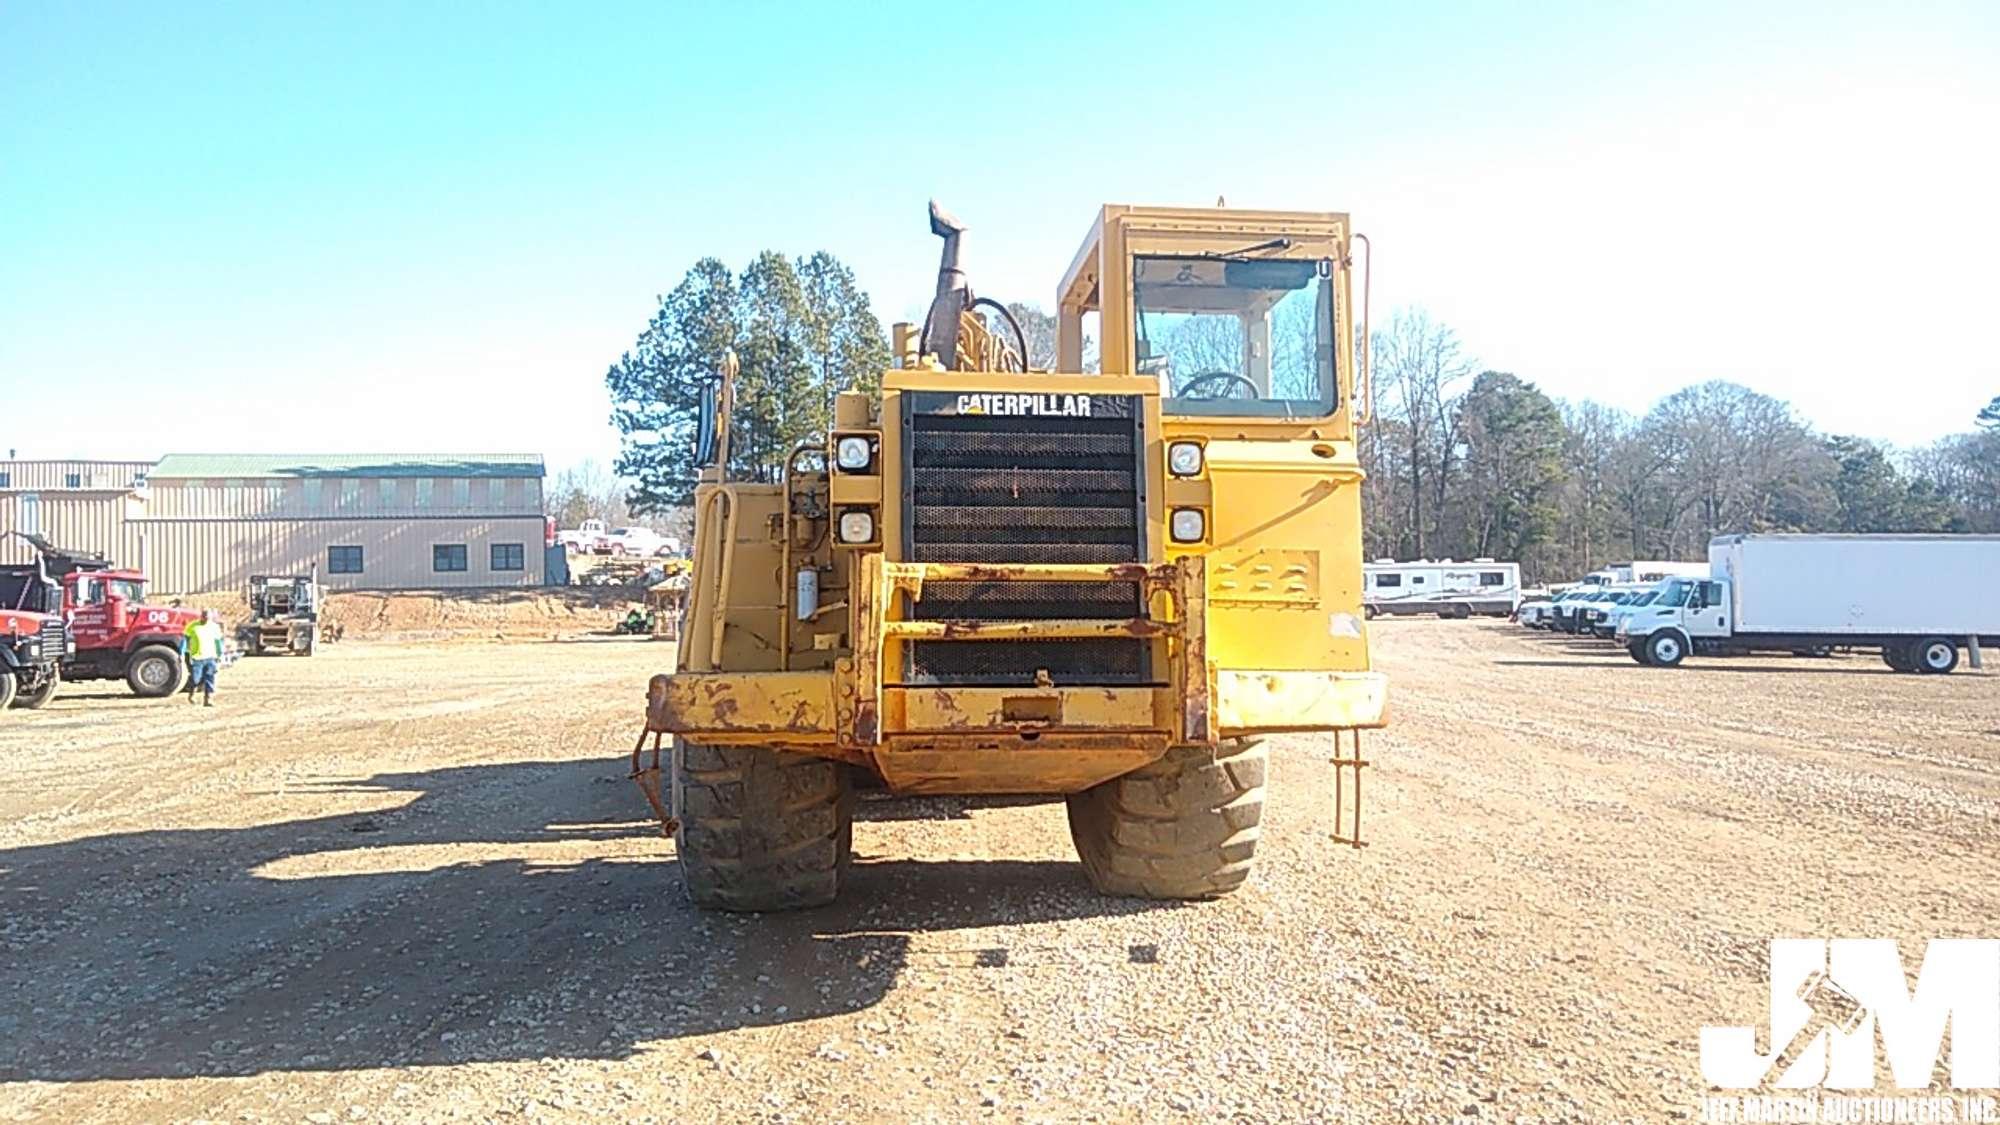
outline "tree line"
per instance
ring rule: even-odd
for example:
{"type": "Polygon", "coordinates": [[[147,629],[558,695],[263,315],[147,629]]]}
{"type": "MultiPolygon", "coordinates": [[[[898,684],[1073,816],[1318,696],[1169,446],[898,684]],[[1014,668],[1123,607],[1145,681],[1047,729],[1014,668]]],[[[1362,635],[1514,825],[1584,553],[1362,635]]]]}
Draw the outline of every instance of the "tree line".
{"type": "MultiPolygon", "coordinates": [[[[1416,309],[1399,311],[1374,338],[1374,417],[1361,432],[1366,556],[1404,559],[1493,557],[1520,561],[1533,578],[1559,581],[1618,558],[1702,558],[1713,534],[1751,531],[2000,532],[2000,396],[1973,414],[1974,429],[1914,450],[1896,450],[1862,436],[1819,434],[1782,401],[1727,381],[1710,381],[1676,391],[1639,416],[1592,401],[1561,402],[1513,373],[1478,369],[1449,327],[1416,309]]],[[[727,348],[740,357],[729,469],[734,479],[775,481],[794,446],[823,439],[838,390],[875,387],[890,358],[884,329],[849,268],[828,252],[795,259],[767,250],[736,274],[715,258],[702,259],[662,298],[638,339],[604,375],[622,442],[614,474],[627,490],[620,505],[602,479],[559,480],[551,492],[551,515],[623,518],[676,512],[693,492],[693,433],[700,394],[727,348]]],[[[1033,305],[1010,305],[1038,370],[1055,366],[1055,318],[1033,305]]],[[[1086,344],[1086,369],[1094,368],[1095,344],[1086,344]]]]}
{"type": "Polygon", "coordinates": [[[1363,431],[1365,554],[1399,559],[1492,557],[1519,561],[1534,580],[1564,580],[1618,558],[1702,559],[1710,536],[1733,532],[2000,532],[2000,397],[1977,412],[1975,430],[1902,452],[1866,437],[1817,433],[1785,402],[1731,382],[1710,380],[1670,394],[1639,416],[1591,401],[1559,401],[1513,373],[1477,369],[1448,327],[1419,310],[1402,310],[1374,338],[1375,418],[1363,431]]]}

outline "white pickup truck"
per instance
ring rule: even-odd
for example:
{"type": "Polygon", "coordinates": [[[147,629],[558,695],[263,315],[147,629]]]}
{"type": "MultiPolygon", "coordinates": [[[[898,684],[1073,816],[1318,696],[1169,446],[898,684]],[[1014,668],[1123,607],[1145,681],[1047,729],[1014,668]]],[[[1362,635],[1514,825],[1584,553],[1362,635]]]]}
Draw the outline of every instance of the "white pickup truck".
{"type": "Polygon", "coordinates": [[[680,542],[676,539],[663,536],[649,528],[634,526],[615,529],[606,539],[608,553],[617,556],[662,557],[680,554],[680,542]]]}
{"type": "Polygon", "coordinates": [[[1762,651],[1813,653],[1840,647],[1879,648],[1884,662],[1897,671],[1942,674],[1956,669],[1962,647],[2000,645],[2000,598],[1982,596],[2000,570],[2000,535],[1731,535],[1711,540],[1709,578],[1670,578],[1653,601],[1619,620],[1615,635],[1637,662],[1673,668],[1690,655],[1728,655],[1762,651]]]}
{"type": "Polygon", "coordinates": [[[582,521],[579,528],[559,531],[556,538],[568,553],[588,554],[603,553],[608,550],[608,530],[603,520],[590,519],[582,521]]]}

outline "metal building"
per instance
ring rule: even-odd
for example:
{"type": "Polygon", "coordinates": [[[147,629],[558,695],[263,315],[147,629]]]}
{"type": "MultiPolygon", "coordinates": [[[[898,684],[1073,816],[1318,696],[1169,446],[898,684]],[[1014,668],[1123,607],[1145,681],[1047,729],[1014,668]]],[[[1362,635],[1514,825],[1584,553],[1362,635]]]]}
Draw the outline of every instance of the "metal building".
{"type": "MultiPolygon", "coordinates": [[[[541,458],[533,455],[179,455],[152,462],[0,462],[10,479],[0,487],[0,529],[34,530],[67,547],[99,551],[147,571],[157,592],[190,593],[242,588],[252,573],[303,573],[317,564],[322,582],[332,588],[389,589],[542,585],[545,580],[541,458]],[[123,487],[68,487],[70,480],[109,481],[124,473],[123,487]],[[50,465],[76,465],[78,472],[41,468],[50,465]],[[36,482],[32,488],[14,486],[14,479],[36,482]]],[[[0,547],[0,559],[22,555],[18,539],[0,547]]]]}
{"type": "MultiPolygon", "coordinates": [[[[129,520],[144,513],[139,499],[153,461],[15,460],[0,461],[0,533],[16,531],[39,534],[56,543],[101,552],[118,559],[133,558],[128,531],[129,520]]],[[[31,560],[33,549],[17,537],[0,535],[0,563],[17,563],[31,560]]]]}

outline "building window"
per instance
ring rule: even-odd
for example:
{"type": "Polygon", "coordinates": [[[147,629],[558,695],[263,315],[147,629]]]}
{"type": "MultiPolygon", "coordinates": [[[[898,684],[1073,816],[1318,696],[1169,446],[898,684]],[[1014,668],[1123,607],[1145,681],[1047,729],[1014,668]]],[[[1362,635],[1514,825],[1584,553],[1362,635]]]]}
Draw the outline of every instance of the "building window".
{"type": "Polygon", "coordinates": [[[495,543],[490,545],[490,568],[494,571],[521,571],[525,569],[524,560],[524,545],[519,543],[495,543]]]}
{"type": "Polygon", "coordinates": [[[508,482],[501,478],[493,478],[488,481],[488,500],[491,507],[495,509],[503,509],[506,505],[506,487],[508,482]]]}
{"type": "Polygon", "coordinates": [[[1402,584],[1402,576],[1398,574],[1390,574],[1384,573],[1375,575],[1375,584],[1377,588],[1399,588],[1402,584]]]}
{"type": "Polygon", "coordinates": [[[415,483],[415,506],[419,508],[428,508],[432,504],[434,481],[430,478],[416,478],[415,483]]]}
{"type": "Polygon", "coordinates": [[[11,488],[11,474],[0,470],[0,488],[11,488]]]}
{"type": "Polygon", "coordinates": [[[462,510],[470,506],[470,480],[462,478],[451,479],[451,502],[456,509],[462,510]]]}
{"type": "Polygon", "coordinates": [[[322,481],[317,478],[307,478],[302,481],[303,499],[304,506],[309,510],[316,510],[320,507],[322,494],[322,481]]]}
{"type": "Polygon", "coordinates": [[[433,546],[433,572],[463,572],[468,569],[467,558],[467,547],[462,544],[439,544],[433,546]]]}
{"type": "Polygon", "coordinates": [[[379,504],[384,509],[391,509],[395,507],[397,502],[397,480],[390,478],[384,478],[379,481],[379,504]]]}
{"type": "Polygon", "coordinates": [[[69,473],[65,475],[65,487],[72,489],[80,489],[82,486],[82,477],[80,473],[69,473]]]}
{"type": "Polygon", "coordinates": [[[364,570],[364,550],[362,546],[337,546],[328,547],[328,570],[330,574],[361,574],[364,570]]]}
{"type": "Polygon", "coordinates": [[[1481,572],[1480,577],[1480,586],[1485,587],[1497,587],[1507,585],[1505,572],[1481,572]]]}
{"type": "Polygon", "coordinates": [[[352,510],[359,507],[360,503],[361,485],[358,479],[349,478],[341,480],[340,485],[339,505],[342,510],[352,510]]]}

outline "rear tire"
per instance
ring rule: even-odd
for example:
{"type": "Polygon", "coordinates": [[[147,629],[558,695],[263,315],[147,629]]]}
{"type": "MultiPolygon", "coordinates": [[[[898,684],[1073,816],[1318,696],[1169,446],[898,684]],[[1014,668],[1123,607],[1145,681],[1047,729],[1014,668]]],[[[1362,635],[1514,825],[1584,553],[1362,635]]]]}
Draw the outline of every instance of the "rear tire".
{"type": "Polygon", "coordinates": [[[1908,661],[1908,650],[1896,645],[1885,645],[1880,652],[1885,664],[1895,671],[1907,673],[1913,670],[1908,661]]]}
{"type": "MultiPolygon", "coordinates": [[[[61,682],[59,665],[51,665],[38,687],[32,690],[20,691],[13,700],[13,705],[25,709],[39,709],[51,700],[57,692],[61,682]]],[[[18,683],[15,676],[6,676],[7,679],[18,687],[18,683]]]]}
{"type": "Polygon", "coordinates": [[[1948,639],[1940,637],[1927,637],[1919,640],[1912,645],[1906,658],[1914,670],[1924,674],[1939,675],[1951,673],[1958,666],[1959,654],[1957,645],[1948,639]]]}
{"type": "Polygon", "coordinates": [[[18,690],[18,681],[16,673],[10,668],[0,668],[0,710],[4,710],[13,703],[17,696],[18,690]]]}
{"type": "Polygon", "coordinates": [[[147,645],[136,650],[127,660],[126,677],[129,689],[136,695],[143,698],[160,698],[174,694],[184,686],[189,671],[176,650],[162,645],[147,645]]]}
{"type": "Polygon", "coordinates": [[[836,899],[851,856],[853,798],[847,766],[831,760],[755,747],[711,746],[677,741],[672,757],[671,809],[681,823],[675,837],[686,893],[698,907],[742,912],[787,910],[824,905],[836,899]]]}
{"type": "Polygon", "coordinates": [[[1250,872],[1259,838],[1269,751],[1262,740],[1231,739],[1211,748],[1198,745],[1173,746],[1160,760],[1067,798],[1072,839],[1092,886],[1102,894],[1153,899],[1198,899],[1218,897],[1240,887],[1250,872]]]}

